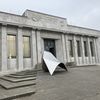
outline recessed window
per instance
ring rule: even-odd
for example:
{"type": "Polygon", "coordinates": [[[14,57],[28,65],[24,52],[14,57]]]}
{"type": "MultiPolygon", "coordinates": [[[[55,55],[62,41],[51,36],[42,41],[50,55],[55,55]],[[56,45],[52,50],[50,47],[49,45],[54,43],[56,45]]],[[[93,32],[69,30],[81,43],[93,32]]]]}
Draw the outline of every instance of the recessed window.
{"type": "Polygon", "coordinates": [[[94,46],[92,41],[90,41],[90,45],[91,55],[93,58],[94,54],[94,46]]]}
{"type": "Polygon", "coordinates": [[[7,42],[8,54],[8,58],[12,59],[10,58],[16,58],[16,36],[12,35],[7,35],[7,42]]]}
{"type": "Polygon", "coordinates": [[[69,54],[72,58],[73,56],[73,45],[72,40],[68,40],[69,44],[69,54]]]}
{"type": "Polygon", "coordinates": [[[23,36],[23,57],[26,58],[30,58],[31,56],[31,52],[30,41],[30,37],[27,36],[23,36]]]}
{"type": "Polygon", "coordinates": [[[80,48],[81,50],[80,41],[78,40],[76,41],[77,45],[77,51],[78,57],[81,57],[81,52],[80,48]]]}
{"type": "Polygon", "coordinates": [[[88,42],[84,41],[84,53],[87,58],[88,56],[87,47],[87,43],[88,42]]]}

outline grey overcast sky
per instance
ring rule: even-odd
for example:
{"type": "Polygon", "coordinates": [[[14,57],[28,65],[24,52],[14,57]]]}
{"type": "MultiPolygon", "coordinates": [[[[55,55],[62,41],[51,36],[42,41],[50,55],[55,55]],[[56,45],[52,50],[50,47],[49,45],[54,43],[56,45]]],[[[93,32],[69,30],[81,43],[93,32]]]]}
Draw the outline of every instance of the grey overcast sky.
{"type": "Polygon", "coordinates": [[[27,9],[28,9],[41,12],[53,15],[60,16],[66,18],[67,18],[68,25],[69,24],[70,24],[78,26],[87,27],[100,30],[100,0],[0,0],[0,11],[8,12],[11,13],[20,14],[20,15],[27,9]]]}

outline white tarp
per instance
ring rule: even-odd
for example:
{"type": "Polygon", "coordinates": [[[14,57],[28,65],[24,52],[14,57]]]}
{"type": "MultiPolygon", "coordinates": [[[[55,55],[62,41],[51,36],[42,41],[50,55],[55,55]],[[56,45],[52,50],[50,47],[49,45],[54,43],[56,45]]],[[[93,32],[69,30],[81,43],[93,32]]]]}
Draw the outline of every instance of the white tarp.
{"type": "Polygon", "coordinates": [[[43,58],[44,62],[46,65],[46,66],[48,69],[51,75],[53,74],[58,65],[62,68],[64,68],[67,72],[67,69],[64,64],[59,61],[53,54],[47,51],[44,51],[43,58]]]}

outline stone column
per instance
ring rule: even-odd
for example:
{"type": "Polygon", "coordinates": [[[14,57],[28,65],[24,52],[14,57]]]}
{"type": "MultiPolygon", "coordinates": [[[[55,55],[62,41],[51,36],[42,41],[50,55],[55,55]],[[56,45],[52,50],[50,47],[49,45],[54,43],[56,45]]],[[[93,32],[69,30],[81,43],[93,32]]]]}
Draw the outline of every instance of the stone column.
{"type": "Polygon", "coordinates": [[[92,59],[91,53],[90,44],[90,40],[88,36],[87,41],[88,53],[89,58],[89,62],[87,63],[92,64],[92,60],[91,57],[92,59]]]}
{"type": "Polygon", "coordinates": [[[6,26],[2,26],[1,31],[1,68],[2,66],[1,71],[7,71],[7,33],[6,26]]]}
{"type": "Polygon", "coordinates": [[[67,35],[65,36],[66,44],[65,42],[66,46],[66,58],[67,62],[70,62],[69,51],[69,45],[68,40],[68,36],[67,35]]]}
{"type": "Polygon", "coordinates": [[[0,29],[0,72],[1,70],[1,52],[2,54],[1,49],[1,44],[2,46],[1,39],[1,27],[0,29]]]}
{"type": "Polygon", "coordinates": [[[93,47],[94,45],[94,50],[93,50],[95,57],[95,62],[97,65],[99,61],[98,57],[99,59],[98,54],[99,53],[98,50],[97,43],[96,39],[97,38],[93,39],[93,45],[94,43],[93,47]]]}
{"type": "Polygon", "coordinates": [[[40,31],[38,29],[36,32],[36,37],[37,49],[37,62],[40,63],[41,63],[42,54],[41,45],[41,40],[40,31]]]}
{"type": "Polygon", "coordinates": [[[17,62],[18,70],[23,70],[23,41],[22,28],[20,27],[18,28],[17,41],[17,62]]]}
{"type": "Polygon", "coordinates": [[[37,63],[37,59],[36,46],[36,34],[35,30],[32,30],[31,37],[31,57],[32,61],[31,59],[32,63],[32,68],[34,68],[37,63]]]}
{"type": "Polygon", "coordinates": [[[78,64],[78,60],[77,51],[76,38],[77,37],[73,36],[73,43],[74,55],[74,60],[76,64],[77,66],[78,64]]]}
{"type": "Polygon", "coordinates": [[[81,35],[81,47],[82,59],[82,63],[85,64],[85,59],[84,48],[83,37],[81,35]]]}
{"type": "Polygon", "coordinates": [[[66,48],[65,37],[63,33],[62,36],[62,41],[63,53],[63,60],[65,64],[67,60],[66,59],[66,50],[65,46],[66,48]]]}

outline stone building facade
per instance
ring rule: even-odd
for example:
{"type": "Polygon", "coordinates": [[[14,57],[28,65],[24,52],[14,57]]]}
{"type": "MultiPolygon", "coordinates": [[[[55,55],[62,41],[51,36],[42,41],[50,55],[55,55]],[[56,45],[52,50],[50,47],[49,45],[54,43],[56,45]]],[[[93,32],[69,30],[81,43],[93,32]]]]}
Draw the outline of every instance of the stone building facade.
{"type": "Polygon", "coordinates": [[[10,72],[18,71],[28,69],[34,69],[36,64],[41,63],[43,52],[45,50],[47,50],[51,52],[61,61],[65,63],[72,62],[76,62],[74,63],[78,66],[85,65],[96,65],[100,64],[100,54],[99,50],[100,46],[100,31],[86,28],[69,25],[68,24],[66,18],[50,15],[42,13],[29,10],[26,10],[23,14],[22,16],[3,12],[0,12],[0,73],[2,74],[10,72]]]}

